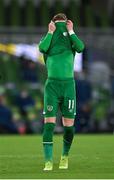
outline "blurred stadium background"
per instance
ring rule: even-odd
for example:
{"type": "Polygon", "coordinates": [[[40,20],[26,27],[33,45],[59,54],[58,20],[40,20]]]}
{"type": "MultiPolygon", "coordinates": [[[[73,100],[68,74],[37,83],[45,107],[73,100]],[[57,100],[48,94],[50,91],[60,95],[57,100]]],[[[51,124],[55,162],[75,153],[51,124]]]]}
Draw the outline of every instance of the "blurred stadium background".
{"type": "MultiPolygon", "coordinates": [[[[114,13],[114,0],[35,0],[0,0],[0,134],[11,133],[23,134],[36,133],[41,133],[43,125],[43,117],[42,113],[43,109],[43,90],[46,77],[46,70],[43,61],[42,54],[39,53],[37,44],[41,38],[47,31],[47,25],[54,14],[61,12],[66,13],[67,16],[73,20],[75,31],[85,43],[86,47],[84,53],[78,56],[76,63],[75,76],[77,91],[77,115],[75,123],[75,131],[81,133],[90,133],[105,132],[114,133],[114,54],[114,21],[113,17],[114,13]]],[[[60,119],[61,116],[59,112],[57,124],[55,131],[57,133],[62,133],[62,127],[60,119]]]]}

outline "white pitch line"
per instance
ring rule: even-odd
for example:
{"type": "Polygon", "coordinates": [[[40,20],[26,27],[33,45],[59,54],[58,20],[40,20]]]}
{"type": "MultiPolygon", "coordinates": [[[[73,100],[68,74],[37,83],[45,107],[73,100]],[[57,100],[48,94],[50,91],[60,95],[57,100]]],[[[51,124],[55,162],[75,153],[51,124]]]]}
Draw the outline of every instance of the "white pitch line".
{"type": "Polygon", "coordinates": [[[10,154],[8,155],[0,155],[0,158],[38,158],[42,156],[40,155],[31,155],[27,154],[29,155],[23,154],[24,155],[19,154],[15,155],[10,154]]]}

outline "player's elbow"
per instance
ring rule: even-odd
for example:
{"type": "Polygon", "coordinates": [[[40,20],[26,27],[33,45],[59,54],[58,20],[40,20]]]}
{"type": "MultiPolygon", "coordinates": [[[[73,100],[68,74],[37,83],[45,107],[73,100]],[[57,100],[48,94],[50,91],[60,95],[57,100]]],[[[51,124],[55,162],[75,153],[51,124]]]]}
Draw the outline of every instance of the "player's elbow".
{"type": "Polygon", "coordinates": [[[77,52],[79,53],[83,52],[83,51],[85,47],[83,43],[82,45],[77,48],[77,52]]]}
{"type": "Polygon", "coordinates": [[[42,53],[46,53],[47,52],[47,48],[46,50],[42,45],[43,44],[39,44],[39,46],[38,47],[40,52],[42,53]]]}

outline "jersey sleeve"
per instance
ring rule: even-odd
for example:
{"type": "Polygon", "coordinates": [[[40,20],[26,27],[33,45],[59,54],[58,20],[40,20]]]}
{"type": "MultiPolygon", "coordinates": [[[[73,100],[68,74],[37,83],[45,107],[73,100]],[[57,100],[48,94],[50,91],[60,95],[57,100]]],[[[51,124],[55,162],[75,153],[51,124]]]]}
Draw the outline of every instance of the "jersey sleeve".
{"type": "Polygon", "coordinates": [[[47,52],[51,43],[52,38],[53,34],[49,33],[47,33],[47,35],[43,38],[41,40],[39,44],[38,44],[40,52],[45,53],[47,52]]]}
{"type": "Polygon", "coordinates": [[[72,47],[75,51],[79,53],[83,51],[84,49],[84,43],[79,39],[75,33],[71,35],[70,34],[70,38],[72,43],[72,47]]]}

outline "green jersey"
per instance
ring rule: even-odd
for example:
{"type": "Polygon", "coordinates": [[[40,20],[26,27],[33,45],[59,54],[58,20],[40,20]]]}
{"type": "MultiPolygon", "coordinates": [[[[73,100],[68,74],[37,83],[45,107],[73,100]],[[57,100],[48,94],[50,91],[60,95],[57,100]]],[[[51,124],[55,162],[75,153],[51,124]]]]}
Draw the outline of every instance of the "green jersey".
{"type": "Polygon", "coordinates": [[[39,45],[39,49],[44,55],[44,61],[45,61],[48,73],[48,78],[64,79],[69,78],[73,78],[74,76],[74,58],[75,52],[82,52],[84,48],[84,44],[83,43],[76,35],[76,34],[69,35],[69,34],[66,27],[66,23],[64,22],[57,22],[56,25],[56,29],[54,33],[53,34],[49,33],[40,41],[39,45]]]}

